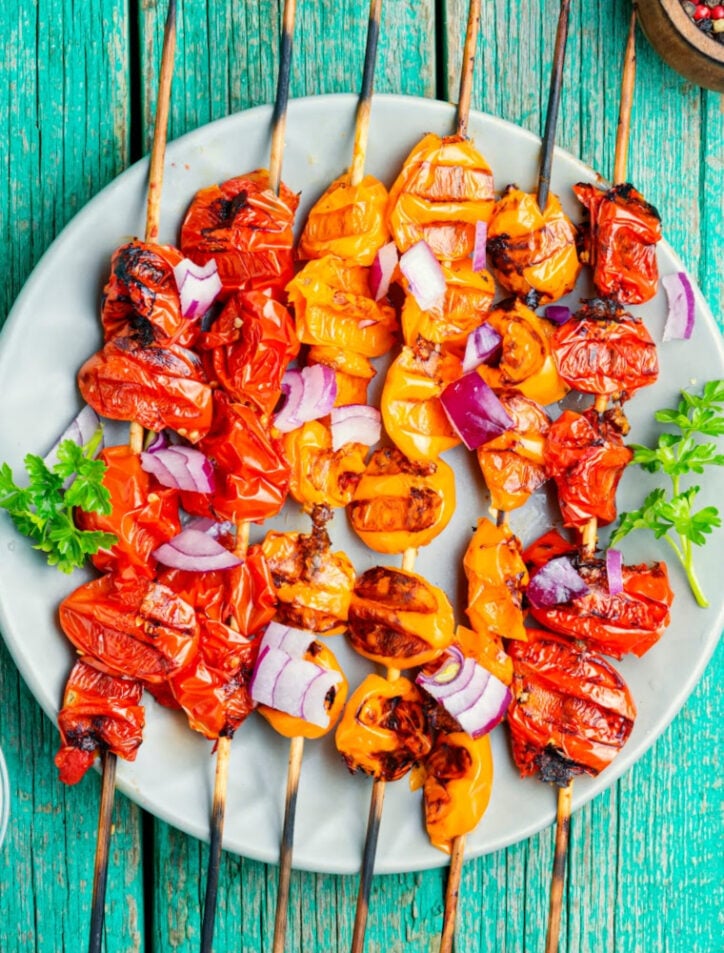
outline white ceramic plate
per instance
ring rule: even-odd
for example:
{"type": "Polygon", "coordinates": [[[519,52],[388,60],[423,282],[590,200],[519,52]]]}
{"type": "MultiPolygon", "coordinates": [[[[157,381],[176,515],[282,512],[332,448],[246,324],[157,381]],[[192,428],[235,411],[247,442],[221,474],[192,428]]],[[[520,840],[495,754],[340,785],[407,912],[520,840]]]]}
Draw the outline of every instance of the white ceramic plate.
{"type": "MultiPolygon", "coordinates": [[[[26,451],[44,453],[79,407],[74,372],[101,341],[97,307],[113,249],[144,230],[146,162],[129,169],[86,206],[53,244],[25,287],[1,336],[0,371],[5,412],[0,440],[0,458],[18,467],[26,451]]],[[[708,612],[696,608],[678,568],[671,566],[676,599],[669,632],[643,660],[627,660],[620,666],[637,700],[640,712],[632,738],[611,768],[598,778],[576,781],[574,805],[579,807],[632,765],[673,718],[701,674],[723,625],[724,590],[721,584],[724,533],[718,533],[699,560],[702,584],[713,600],[708,612]]],[[[58,602],[87,577],[78,571],[71,579],[46,566],[2,515],[0,519],[0,622],[11,652],[36,698],[51,717],[55,716],[73,655],[55,621],[58,602]]],[[[195,836],[207,838],[214,767],[210,743],[188,729],[182,715],[160,708],[149,698],[145,739],[135,763],[119,762],[118,782],[122,790],[148,810],[195,836]]],[[[345,771],[329,738],[306,743],[299,796],[294,863],[300,868],[345,873],[359,870],[372,782],[345,771]]],[[[257,717],[249,718],[232,744],[225,840],[226,849],[266,861],[277,861],[281,828],[288,744],[257,717]]],[[[208,125],[169,145],[163,195],[161,240],[173,242],[185,209],[196,189],[268,163],[270,109],[261,107],[208,125]]],[[[283,178],[302,195],[299,222],[330,181],[349,163],[352,147],[355,98],[330,95],[290,103],[283,178]]],[[[521,781],[510,760],[504,728],[494,732],[495,782],[490,808],[467,842],[468,856],[495,850],[532,835],[554,818],[555,794],[536,780],[521,781]]],[[[678,399],[678,389],[724,375],[722,339],[699,293],[694,339],[660,347],[661,380],[630,401],[631,438],[643,442],[652,437],[652,411],[678,399]]],[[[410,148],[428,131],[451,133],[455,119],[451,106],[433,101],[389,96],[374,99],[367,169],[390,184],[410,148]]],[[[489,504],[472,460],[459,450],[447,456],[457,470],[458,510],[446,533],[419,554],[417,570],[448,591],[464,622],[460,561],[474,524],[489,504]]],[[[420,799],[403,780],[387,788],[376,866],[379,872],[405,871],[442,865],[448,858],[429,845],[422,822],[420,799]]],[[[513,181],[532,189],[536,176],[539,139],[501,120],[474,113],[469,131],[493,168],[498,189],[513,181]]],[[[579,214],[568,187],[576,181],[595,178],[593,171],[565,153],[557,154],[552,184],[573,217],[579,214]]],[[[542,493],[513,515],[511,522],[526,543],[549,526],[555,511],[542,493]]],[[[348,532],[341,512],[333,520],[334,541],[348,552],[360,573],[378,560],[348,532]]],[[[664,546],[643,533],[624,541],[628,561],[668,557],[664,546]]],[[[372,666],[353,654],[340,636],[333,643],[354,687],[372,666]]],[[[637,506],[650,479],[629,471],[620,487],[620,507],[637,506]]],[[[656,341],[661,339],[666,302],[662,293],[641,310],[656,341]]],[[[702,502],[720,502],[724,495],[724,472],[708,476],[702,502]]],[[[302,528],[309,525],[291,504],[276,524],[302,528]]],[[[681,270],[680,262],[665,244],[659,252],[662,272],[681,270]]],[[[126,430],[117,426],[111,436],[124,443],[126,430]]],[[[591,291],[581,285],[574,298],[591,291]]]]}

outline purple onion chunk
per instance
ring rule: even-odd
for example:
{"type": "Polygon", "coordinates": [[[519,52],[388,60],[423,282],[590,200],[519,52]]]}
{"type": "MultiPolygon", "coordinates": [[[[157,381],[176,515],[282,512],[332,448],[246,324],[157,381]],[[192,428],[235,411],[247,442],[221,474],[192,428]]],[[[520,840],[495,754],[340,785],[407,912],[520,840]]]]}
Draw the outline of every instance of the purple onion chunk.
{"type": "Polygon", "coordinates": [[[567,556],[561,556],[549,561],[531,577],[526,592],[529,601],[535,608],[544,608],[567,603],[576,598],[586,595],[590,590],[567,556]]]}
{"type": "Polygon", "coordinates": [[[441,393],[440,401],[451,424],[469,450],[474,450],[512,428],[515,424],[493,391],[474,369],[447,386],[441,393]]]}

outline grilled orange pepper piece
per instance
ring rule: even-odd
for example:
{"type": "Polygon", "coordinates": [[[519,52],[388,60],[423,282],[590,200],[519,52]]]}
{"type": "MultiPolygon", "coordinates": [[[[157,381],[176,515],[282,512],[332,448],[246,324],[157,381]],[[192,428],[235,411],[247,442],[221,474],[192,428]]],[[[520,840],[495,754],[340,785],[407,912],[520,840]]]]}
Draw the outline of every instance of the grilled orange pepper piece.
{"type": "Polygon", "coordinates": [[[377,357],[387,352],[394,342],[397,328],[396,313],[391,306],[375,301],[371,295],[368,269],[330,256],[309,261],[298,275],[287,285],[288,297],[295,314],[297,335],[302,344],[323,345],[345,348],[368,357],[377,357]]]}
{"type": "Polygon", "coordinates": [[[355,583],[355,570],[349,558],[342,552],[331,553],[331,544],[326,531],[315,526],[311,534],[268,532],[262,544],[262,551],[270,569],[279,602],[276,618],[284,624],[330,635],[345,631],[352,591],[355,583]]]}
{"type": "Polygon", "coordinates": [[[333,182],[311,209],[299,243],[298,253],[301,259],[316,259],[329,254],[366,266],[371,265],[379,248],[389,241],[389,233],[385,220],[385,213],[388,200],[387,188],[373,176],[367,174],[358,185],[351,185],[349,173],[345,173],[333,182]]]}
{"type": "Polygon", "coordinates": [[[510,186],[497,203],[489,223],[487,249],[495,276],[502,287],[524,300],[532,294],[536,306],[558,300],[573,289],[581,268],[576,249],[576,230],[569,218],[564,214],[558,197],[550,193],[544,211],[539,210],[537,196],[510,186]]]}
{"type": "Polygon", "coordinates": [[[420,240],[425,240],[439,260],[450,261],[467,258],[473,252],[475,241],[475,224],[479,221],[489,221],[494,203],[493,177],[490,167],[471,141],[460,136],[440,137],[430,132],[417,144],[408,156],[398,177],[390,191],[389,222],[394,239],[402,252],[420,240]]]}
{"type": "Polygon", "coordinates": [[[476,272],[468,261],[461,261],[442,266],[446,287],[444,299],[439,307],[425,311],[420,308],[414,296],[407,295],[401,315],[402,330],[405,343],[413,346],[420,336],[431,342],[453,349],[462,357],[468,335],[481,324],[489,311],[494,297],[494,282],[488,271],[476,272]]]}
{"type": "Polygon", "coordinates": [[[496,526],[486,518],[480,518],[464,557],[463,564],[468,583],[468,606],[467,613],[474,629],[483,633],[490,633],[504,638],[526,640],[521,607],[521,592],[528,584],[528,572],[522,558],[519,540],[508,526],[496,526]]]}
{"type": "Polygon", "coordinates": [[[450,854],[453,838],[474,831],[488,806],[491,794],[493,775],[493,763],[489,735],[474,739],[463,731],[439,734],[430,755],[425,759],[416,778],[417,782],[422,780],[426,829],[432,845],[450,854]]]}
{"type": "Polygon", "coordinates": [[[453,354],[441,352],[439,348],[419,338],[414,347],[404,347],[388,370],[380,402],[385,430],[398,448],[411,460],[436,460],[440,454],[462,442],[451,426],[438,397],[446,385],[462,376],[461,360],[453,354]]]}
{"type": "Polygon", "coordinates": [[[428,463],[417,463],[409,460],[396,448],[383,448],[374,452],[356,488],[348,510],[349,519],[354,529],[366,545],[377,552],[400,553],[411,547],[415,548],[429,544],[447,525],[455,509],[455,487],[453,470],[441,460],[428,463]]]}
{"type": "Polygon", "coordinates": [[[479,632],[462,625],[458,625],[455,632],[454,642],[460,649],[464,656],[473,658],[483,667],[506,685],[510,685],[513,677],[513,667],[511,659],[504,650],[501,637],[488,630],[481,627],[479,632]]]}
{"type": "Polygon", "coordinates": [[[334,406],[345,406],[351,404],[367,404],[367,387],[377,372],[368,358],[349,349],[323,345],[310,346],[307,358],[308,365],[321,364],[331,367],[334,371],[337,384],[337,392],[334,406]]]}
{"type": "Polygon", "coordinates": [[[390,668],[406,668],[421,665],[437,657],[452,641],[454,625],[453,611],[445,593],[415,573],[386,566],[377,566],[365,572],[355,583],[349,610],[349,637],[354,648],[362,655],[390,668]]]}
{"type": "Polygon", "coordinates": [[[359,480],[365,469],[365,458],[369,448],[361,443],[346,444],[337,451],[333,451],[331,431],[323,422],[318,420],[305,423],[299,428],[284,435],[283,441],[284,451],[290,467],[290,478],[289,491],[293,498],[310,511],[314,506],[326,504],[333,507],[344,507],[350,502],[359,480]]]}
{"type": "Polygon", "coordinates": [[[476,370],[494,391],[514,387],[525,396],[544,406],[559,401],[568,391],[568,386],[559,376],[551,350],[550,337],[552,329],[529,308],[518,299],[510,299],[492,310],[486,320],[502,336],[502,351],[499,362],[495,366],[481,365],[476,370]]]}
{"type": "Polygon", "coordinates": [[[335,733],[335,743],[350,771],[361,771],[376,778],[393,781],[401,777],[430,751],[431,741],[422,693],[415,684],[403,677],[390,681],[374,674],[367,676],[349,699],[335,733]]]}
{"type": "Polygon", "coordinates": [[[547,477],[544,465],[544,452],[546,435],[551,422],[545,411],[533,401],[516,391],[498,393],[501,404],[514,422],[513,428],[481,446],[477,452],[478,461],[491,497],[491,507],[498,510],[509,511],[522,506],[534,491],[546,481],[547,477]]]}

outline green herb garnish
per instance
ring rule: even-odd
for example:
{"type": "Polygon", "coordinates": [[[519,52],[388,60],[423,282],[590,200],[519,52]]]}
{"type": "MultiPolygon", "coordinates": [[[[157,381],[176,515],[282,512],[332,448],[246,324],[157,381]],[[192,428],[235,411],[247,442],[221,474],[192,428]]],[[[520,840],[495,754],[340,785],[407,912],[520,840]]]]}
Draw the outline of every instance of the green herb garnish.
{"type": "Polygon", "coordinates": [[[701,397],[682,390],[682,399],[676,409],[666,409],[655,412],[655,420],[674,428],[675,432],[662,433],[655,448],[632,444],[634,455],[631,462],[652,473],[663,472],[671,478],[672,492],[670,496],[661,488],[651,491],[638,510],[622,513],[617,527],[609,540],[612,546],[634,529],[650,529],[657,538],[666,539],[683,566],[697,603],[704,608],[709,604],[700,586],[693,564],[693,546],[702,546],[713,529],[722,525],[717,507],[707,506],[695,512],[694,501],[701,487],[694,485],[682,490],[681,478],[691,473],[703,474],[705,466],[724,466],[724,454],[719,453],[715,442],[697,442],[698,437],[721,437],[724,433],[724,379],[705,383],[701,397]]]}
{"type": "Polygon", "coordinates": [[[18,530],[35,541],[35,548],[46,553],[48,563],[67,573],[84,564],[88,556],[113,545],[117,540],[113,534],[100,531],[84,531],[75,526],[72,510],[77,507],[85,512],[107,515],[111,512],[110,493],[101,483],[107,467],[102,461],[93,459],[103,434],[100,429],[82,448],[71,440],[64,440],[57,449],[57,461],[50,469],[39,455],[27,454],[24,463],[30,484],[23,489],[15,483],[11,468],[6,464],[0,465],[0,508],[7,510],[18,530]],[[65,490],[63,485],[72,477],[72,481],[65,490]]]}

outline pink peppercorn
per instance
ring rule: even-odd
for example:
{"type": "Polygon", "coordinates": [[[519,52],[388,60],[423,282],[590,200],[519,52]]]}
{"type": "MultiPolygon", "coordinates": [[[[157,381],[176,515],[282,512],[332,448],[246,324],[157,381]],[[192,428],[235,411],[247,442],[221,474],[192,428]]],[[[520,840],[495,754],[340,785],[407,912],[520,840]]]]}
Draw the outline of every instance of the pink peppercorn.
{"type": "Polygon", "coordinates": [[[698,4],[695,9],[693,13],[693,20],[700,20],[706,19],[711,17],[710,8],[704,4],[698,4]]]}
{"type": "Polygon", "coordinates": [[[714,20],[724,19],[724,5],[718,5],[710,9],[709,13],[709,17],[714,20]]]}

